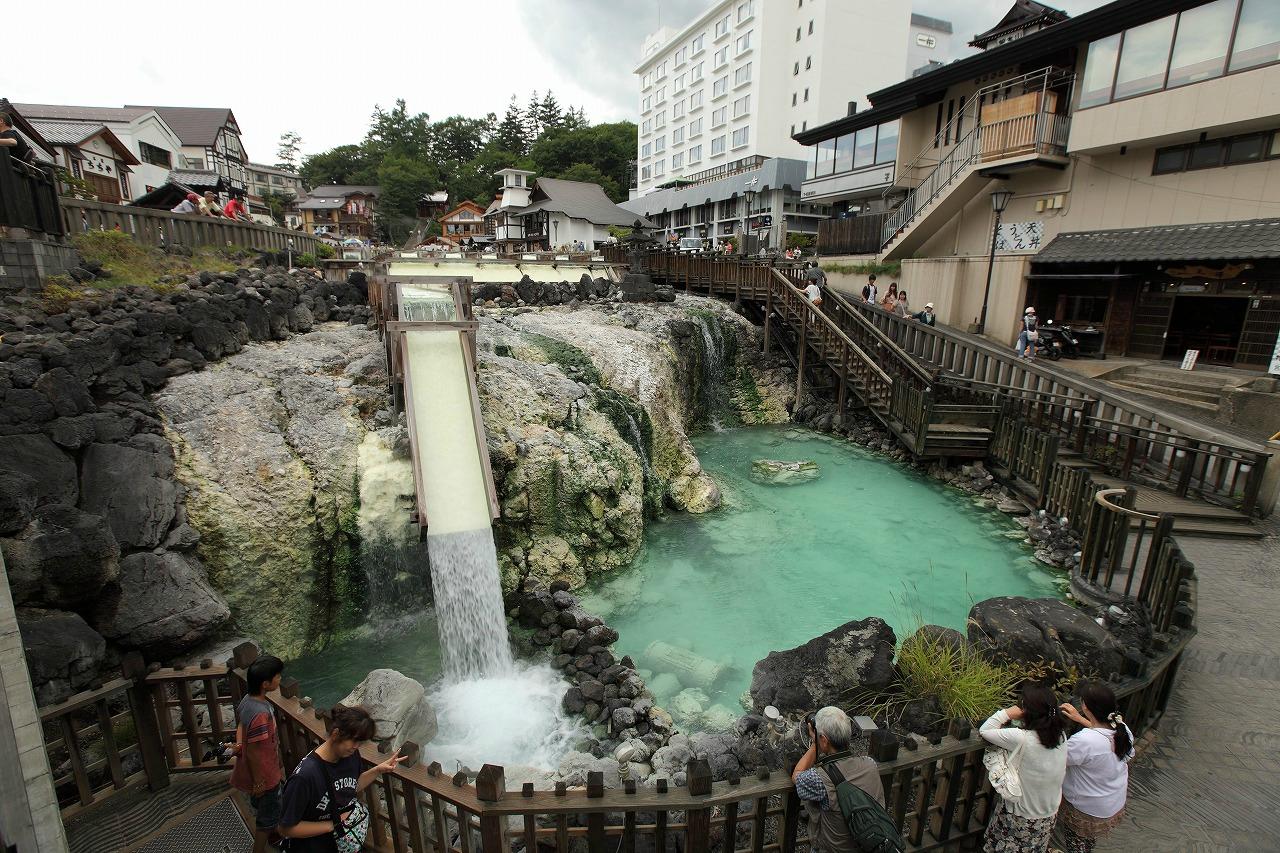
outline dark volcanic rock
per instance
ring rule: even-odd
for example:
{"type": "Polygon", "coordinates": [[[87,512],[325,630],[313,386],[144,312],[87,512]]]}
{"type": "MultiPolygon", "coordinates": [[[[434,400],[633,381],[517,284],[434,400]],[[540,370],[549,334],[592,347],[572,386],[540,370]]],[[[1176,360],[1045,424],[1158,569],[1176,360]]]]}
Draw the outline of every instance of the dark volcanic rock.
{"type": "Polygon", "coordinates": [[[791,650],[772,652],[754,666],[750,691],[753,707],[757,713],[771,704],[783,712],[806,712],[839,702],[841,698],[856,690],[878,691],[887,686],[893,677],[894,631],[882,619],[871,617],[860,621],[852,621],[791,650]]]}
{"type": "Polygon", "coordinates": [[[0,540],[8,570],[14,600],[17,604],[42,605],[63,609],[78,609],[91,605],[104,585],[116,578],[119,564],[119,548],[105,519],[66,505],[56,504],[37,508],[30,523],[16,537],[0,540]]]}
{"type": "Polygon", "coordinates": [[[21,530],[29,523],[36,505],[36,482],[26,474],[12,471],[0,471],[0,535],[12,534],[21,530]]]}
{"type": "Polygon", "coordinates": [[[82,489],[81,506],[85,511],[106,517],[118,542],[126,547],[151,548],[161,543],[174,517],[179,489],[173,480],[174,463],[168,453],[145,451],[118,444],[93,444],[86,451],[82,465],[82,489]]]}
{"type": "Polygon", "coordinates": [[[1123,664],[1122,649],[1114,637],[1085,612],[1063,601],[1054,599],[1029,599],[1021,597],[1000,597],[979,602],[970,611],[968,622],[968,640],[987,654],[1015,662],[1035,663],[1048,662],[1056,664],[1064,670],[1072,666],[1085,675],[1107,677],[1119,674],[1123,664]]]}
{"type": "Polygon", "coordinates": [[[158,555],[144,552],[129,555],[121,561],[118,578],[104,589],[93,620],[94,626],[105,636],[128,648],[144,650],[151,657],[167,657],[190,648],[211,635],[231,617],[226,601],[209,585],[202,567],[194,557],[172,552],[158,555]]]}
{"type": "Polygon", "coordinates": [[[75,462],[46,436],[38,434],[0,436],[0,471],[16,472],[30,477],[35,483],[35,495],[37,504],[48,504],[52,503],[75,504],[79,494],[75,462]]]}
{"type": "Polygon", "coordinates": [[[105,653],[105,642],[78,614],[34,608],[17,608],[17,618],[26,657],[38,705],[45,706],[61,702],[76,692],[87,687],[98,676],[105,653]]]}

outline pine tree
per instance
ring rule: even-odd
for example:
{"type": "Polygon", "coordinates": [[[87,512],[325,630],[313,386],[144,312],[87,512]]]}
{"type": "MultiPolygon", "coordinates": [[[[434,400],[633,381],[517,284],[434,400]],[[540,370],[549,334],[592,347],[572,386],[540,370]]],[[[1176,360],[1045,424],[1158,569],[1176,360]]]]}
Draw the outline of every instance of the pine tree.
{"type": "Polygon", "coordinates": [[[537,91],[533,90],[527,107],[525,111],[525,124],[526,132],[530,145],[541,135],[543,129],[541,118],[540,102],[537,91]]]}
{"type": "Polygon", "coordinates": [[[276,168],[296,172],[298,168],[298,163],[302,139],[300,135],[292,131],[288,131],[281,135],[278,143],[276,168]]]}
{"type": "Polygon", "coordinates": [[[563,127],[563,117],[560,107],[551,90],[548,89],[538,106],[538,118],[543,133],[563,127]]]}
{"type": "Polygon", "coordinates": [[[515,95],[513,95],[502,120],[498,125],[493,136],[493,142],[502,150],[521,155],[526,154],[529,146],[526,130],[525,118],[517,102],[515,95]]]}

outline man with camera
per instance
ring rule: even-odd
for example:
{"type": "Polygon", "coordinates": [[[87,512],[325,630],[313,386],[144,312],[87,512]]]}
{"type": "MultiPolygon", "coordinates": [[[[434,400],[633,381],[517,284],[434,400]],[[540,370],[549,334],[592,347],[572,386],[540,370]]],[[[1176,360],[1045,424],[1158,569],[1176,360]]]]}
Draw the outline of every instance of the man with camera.
{"type": "Polygon", "coordinates": [[[854,791],[854,797],[865,801],[864,808],[876,803],[883,814],[885,799],[877,764],[869,757],[851,755],[850,745],[853,734],[853,723],[845,712],[833,706],[827,706],[808,716],[804,724],[810,747],[797,763],[792,775],[798,797],[804,804],[808,817],[808,827],[811,849],[825,853],[860,853],[868,848],[868,837],[855,838],[848,809],[857,809],[859,804],[849,802],[848,795],[841,797],[837,790],[846,781],[857,788],[865,797],[854,791]]]}

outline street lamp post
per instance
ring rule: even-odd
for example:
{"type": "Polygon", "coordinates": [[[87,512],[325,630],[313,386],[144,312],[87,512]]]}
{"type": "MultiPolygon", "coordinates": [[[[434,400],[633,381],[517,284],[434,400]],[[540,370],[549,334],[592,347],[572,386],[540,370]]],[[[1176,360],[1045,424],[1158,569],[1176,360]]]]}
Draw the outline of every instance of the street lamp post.
{"type": "MultiPolygon", "coordinates": [[[[745,244],[745,238],[749,231],[749,221],[752,207],[756,193],[754,188],[758,179],[754,178],[745,183],[744,196],[745,206],[742,225],[743,244],[745,244]]],[[[745,245],[739,247],[745,256],[745,245]]]]}
{"type": "Polygon", "coordinates": [[[292,237],[287,237],[287,269],[293,269],[292,259],[294,246],[294,241],[292,237]]]}
{"type": "Polygon", "coordinates": [[[993,272],[995,250],[1001,218],[1003,212],[1014,193],[1008,190],[998,190],[991,193],[992,208],[995,214],[995,220],[993,228],[986,281],[983,302],[977,330],[977,334],[985,334],[989,295],[993,272]]]}

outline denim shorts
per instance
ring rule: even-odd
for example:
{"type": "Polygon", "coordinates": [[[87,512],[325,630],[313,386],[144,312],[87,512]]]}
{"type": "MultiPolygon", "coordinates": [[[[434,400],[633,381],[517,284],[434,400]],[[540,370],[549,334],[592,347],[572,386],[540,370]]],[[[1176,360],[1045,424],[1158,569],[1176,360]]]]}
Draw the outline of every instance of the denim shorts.
{"type": "Polygon", "coordinates": [[[265,792],[260,796],[250,796],[250,804],[255,814],[255,822],[258,828],[262,830],[274,829],[278,824],[280,819],[282,806],[282,784],[278,784],[275,788],[265,792]]]}

